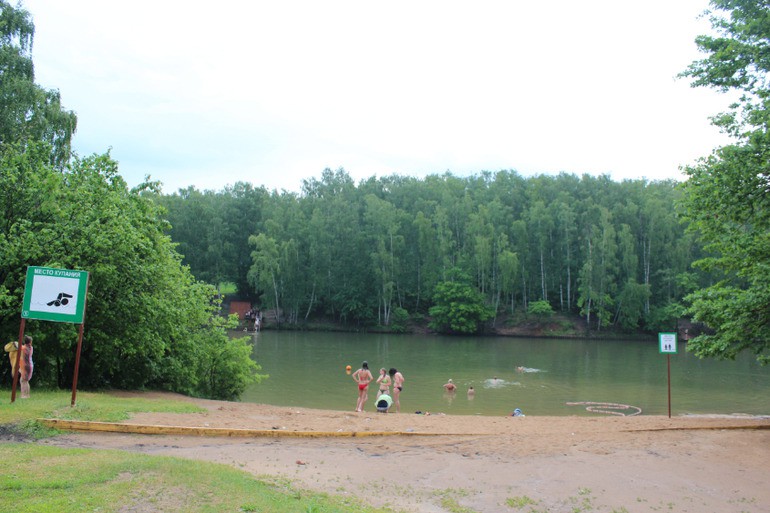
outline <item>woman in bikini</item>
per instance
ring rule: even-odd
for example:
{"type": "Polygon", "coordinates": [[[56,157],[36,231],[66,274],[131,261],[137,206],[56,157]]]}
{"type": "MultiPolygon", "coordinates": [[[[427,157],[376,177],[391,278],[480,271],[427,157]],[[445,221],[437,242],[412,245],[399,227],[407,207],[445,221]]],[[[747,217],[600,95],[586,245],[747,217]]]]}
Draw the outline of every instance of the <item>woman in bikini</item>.
{"type": "Polygon", "coordinates": [[[400,413],[400,394],[403,389],[403,385],[404,379],[403,375],[395,368],[391,368],[388,372],[392,380],[393,384],[393,392],[392,396],[394,404],[396,407],[396,411],[400,413]]]}
{"type": "Polygon", "coordinates": [[[358,385],[359,394],[355,412],[362,412],[368,397],[367,391],[369,383],[374,379],[368,367],[368,363],[364,361],[361,368],[354,372],[352,376],[358,385]]]}
{"type": "Polygon", "coordinates": [[[392,381],[390,377],[387,373],[386,369],[380,368],[380,376],[378,377],[377,382],[379,385],[379,389],[377,395],[377,400],[383,394],[390,395],[390,386],[392,381]]]}

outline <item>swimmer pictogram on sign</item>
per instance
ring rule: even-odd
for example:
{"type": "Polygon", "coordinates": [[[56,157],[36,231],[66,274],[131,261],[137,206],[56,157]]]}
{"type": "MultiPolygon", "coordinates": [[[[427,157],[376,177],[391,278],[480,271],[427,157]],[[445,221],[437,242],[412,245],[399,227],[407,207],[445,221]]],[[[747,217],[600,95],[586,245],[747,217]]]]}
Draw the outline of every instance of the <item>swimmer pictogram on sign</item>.
{"type": "Polygon", "coordinates": [[[47,303],[47,306],[54,306],[58,307],[63,305],[65,306],[69,303],[69,299],[73,297],[72,295],[62,292],[58,294],[56,299],[47,303]]]}

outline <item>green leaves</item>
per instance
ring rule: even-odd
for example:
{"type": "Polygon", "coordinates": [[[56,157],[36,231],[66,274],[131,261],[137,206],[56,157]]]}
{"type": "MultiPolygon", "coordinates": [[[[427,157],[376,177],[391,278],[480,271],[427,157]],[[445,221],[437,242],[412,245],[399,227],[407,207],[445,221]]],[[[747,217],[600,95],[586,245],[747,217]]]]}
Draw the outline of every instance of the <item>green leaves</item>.
{"type": "Polygon", "coordinates": [[[712,5],[726,16],[712,16],[712,25],[721,31],[722,37],[700,36],[696,42],[709,56],[692,64],[684,75],[696,78],[694,85],[737,90],[746,93],[731,113],[716,118],[715,123],[726,128],[736,139],[736,143],[717,149],[712,155],[686,170],[689,178],[682,188],[684,193],[682,205],[685,218],[691,221],[691,230],[698,234],[710,254],[696,262],[694,266],[714,274],[715,284],[688,295],[689,312],[696,320],[704,323],[713,331],[691,340],[689,346],[699,356],[734,358],[740,351],[750,350],[764,363],[770,361],[770,290],[767,278],[770,274],[770,152],[770,105],[766,102],[770,96],[770,55],[767,44],[770,37],[770,5],[746,0],[713,0],[712,5]]]}
{"type": "MultiPolygon", "coordinates": [[[[0,323],[6,333],[17,323],[27,265],[37,265],[89,270],[90,279],[83,351],[78,384],[85,388],[156,388],[226,399],[237,397],[249,383],[259,379],[257,365],[250,359],[250,348],[243,342],[230,342],[219,318],[214,287],[194,281],[164,230],[161,208],[144,192],[152,192],[152,185],[129,191],[109,153],[72,161],[66,174],[55,170],[47,163],[46,144],[34,142],[23,151],[17,146],[6,147],[0,154],[0,209],[5,215],[0,223],[0,323]],[[211,380],[211,369],[216,368],[216,380],[211,380]]],[[[41,383],[65,387],[72,384],[76,338],[73,326],[39,322],[27,324],[40,348],[36,353],[36,379],[41,383]]]]}
{"type": "Polygon", "coordinates": [[[494,312],[484,304],[484,298],[476,289],[466,283],[459,281],[446,281],[436,285],[433,301],[435,305],[428,310],[432,318],[430,325],[432,329],[444,333],[472,334],[482,330],[484,322],[492,318],[494,312]]]}
{"type": "Polygon", "coordinates": [[[28,12],[21,8],[14,8],[6,1],[0,0],[0,149],[9,145],[18,144],[23,148],[38,142],[46,142],[49,146],[47,158],[49,163],[60,169],[64,167],[70,156],[70,144],[77,125],[77,118],[74,112],[65,110],[62,105],[59,92],[55,90],[47,90],[35,84],[31,52],[34,35],[34,26],[28,12]]]}

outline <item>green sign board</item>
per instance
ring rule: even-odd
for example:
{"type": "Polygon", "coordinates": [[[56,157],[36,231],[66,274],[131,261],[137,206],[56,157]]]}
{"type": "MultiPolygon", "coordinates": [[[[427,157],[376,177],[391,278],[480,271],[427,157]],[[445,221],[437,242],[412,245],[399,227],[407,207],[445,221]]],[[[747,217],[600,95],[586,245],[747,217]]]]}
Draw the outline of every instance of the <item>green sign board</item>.
{"type": "Polygon", "coordinates": [[[677,354],[677,333],[659,333],[659,353],[666,354],[677,354]]]}
{"type": "Polygon", "coordinates": [[[88,278],[88,272],[84,271],[29,266],[27,272],[22,312],[22,318],[83,324],[88,278]]]}

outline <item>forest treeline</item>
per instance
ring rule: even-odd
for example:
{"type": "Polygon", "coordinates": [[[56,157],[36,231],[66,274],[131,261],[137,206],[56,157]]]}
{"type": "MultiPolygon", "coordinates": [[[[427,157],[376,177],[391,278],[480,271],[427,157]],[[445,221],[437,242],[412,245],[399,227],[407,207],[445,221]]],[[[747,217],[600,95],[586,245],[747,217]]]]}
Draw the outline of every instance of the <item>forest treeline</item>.
{"type": "MultiPolygon", "coordinates": [[[[554,311],[580,315],[592,331],[610,326],[627,330],[671,329],[682,310],[681,299],[708,279],[692,270],[691,263],[703,256],[701,248],[676,212],[679,191],[677,181],[613,180],[606,176],[570,175],[522,177],[514,171],[486,172],[462,178],[448,173],[420,178],[399,176],[373,177],[356,184],[344,170],[325,170],[319,179],[304,180],[300,193],[269,191],[239,182],[220,191],[201,191],[191,187],[157,198],[167,210],[171,236],[195,277],[210,283],[235,282],[240,296],[250,298],[264,308],[281,310],[284,322],[300,324],[319,317],[354,326],[380,326],[400,330],[408,318],[427,316],[444,298],[441,287],[457,281],[473,290],[466,303],[478,296],[488,314],[478,319],[493,325],[501,313],[525,313],[533,302],[546,302],[554,311]]],[[[481,322],[467,331],[484,328],[481,322]]]]}

